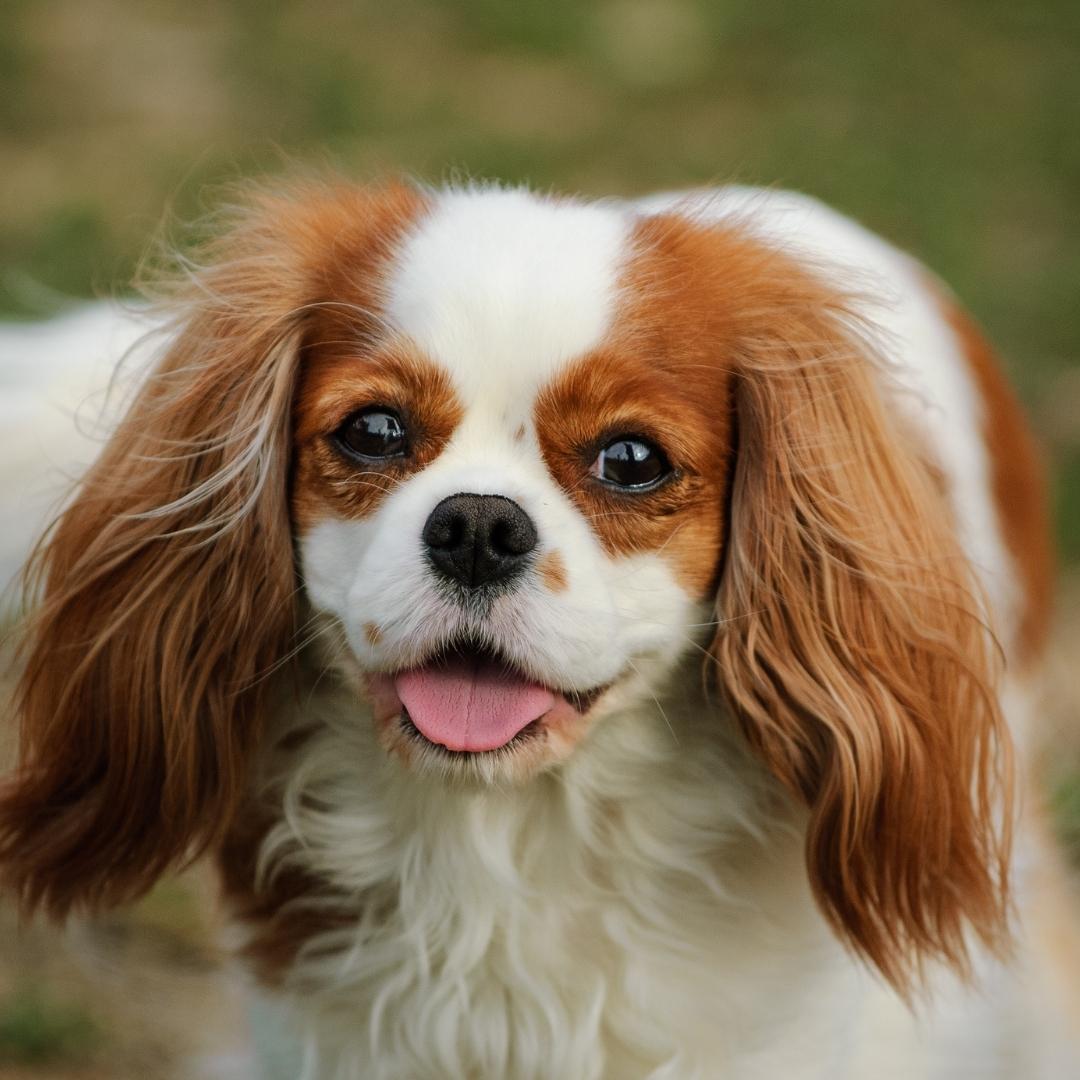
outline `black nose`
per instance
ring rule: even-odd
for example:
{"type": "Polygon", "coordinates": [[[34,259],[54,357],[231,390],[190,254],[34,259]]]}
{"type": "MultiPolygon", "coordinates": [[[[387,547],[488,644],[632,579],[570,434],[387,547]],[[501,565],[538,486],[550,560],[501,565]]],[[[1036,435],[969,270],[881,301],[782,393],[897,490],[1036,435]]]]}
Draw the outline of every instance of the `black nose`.
{"type": "Polygon", "coordinates": [[[536,547],[538,536],[532,520],[518,504],[507,498],[495,495],[457,494],[442,500],[430,514],[422,534],[431,562],[444,576],[470,587],[505,581],[519,573],[527,563],[529,554],[536,547]]]}

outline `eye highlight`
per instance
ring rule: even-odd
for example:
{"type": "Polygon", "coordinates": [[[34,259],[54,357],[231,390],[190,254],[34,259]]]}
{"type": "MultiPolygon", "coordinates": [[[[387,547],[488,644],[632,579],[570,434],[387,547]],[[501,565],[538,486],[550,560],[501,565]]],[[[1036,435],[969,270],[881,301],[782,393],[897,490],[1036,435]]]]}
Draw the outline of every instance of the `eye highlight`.
{"type": "Polygon", "coordinates": [[[633,491],[642,491],[654,488],[672,473],[671,465],[661,449],[650,441],[640,436],[622,435],[608,442],[599,452],[590,470],[591,475],[609,485],[633,491]]]}
{"type": "Polygon", "coordinates": [[[367,460],[391,458],[403,456],[408,449],[406,429],[401,417],[396,411],[384,406],[373,406],[358,411],[348,416],[334,434],[333,439],[347,454],[367,460]]]}

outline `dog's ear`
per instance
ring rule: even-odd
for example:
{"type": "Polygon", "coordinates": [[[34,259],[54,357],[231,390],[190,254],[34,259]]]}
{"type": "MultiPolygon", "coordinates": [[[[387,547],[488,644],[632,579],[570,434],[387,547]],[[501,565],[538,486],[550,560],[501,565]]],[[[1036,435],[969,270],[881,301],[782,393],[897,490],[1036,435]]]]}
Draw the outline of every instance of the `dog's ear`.
{"type": "Polygon", "coordinates": [[[1002,944],[1006,921],[1010,799],[1010,748],[995,692],[998,657],[978,585],[958,542],[944,485],[901,418],[881,398],[890,374],[852,312],[854,305],[787,257],[745,237],[718,238],[727,277],[743,276],[726,284],[728,362],[732,366],[738,446],[713,654],[724,692],[747,739],[768,768],[809,810],[807,858],[812,887],[826,915],[845,939],[901,990],[908,988],[927,958],[941,958],[964,971],[968,930],[987,943],[1002,944]]]}
{"type": "Polygon", "coordinates": [[[257,195],[207,253],[181,298],[171,343],[31,563],[32,614],[15,701],[20,721],[20,758],[15,772],[0,785],[0,879],[29,907],[61,916],[74,906],[95,907],[124,901],[143,893],[166,868],[219,841],[242,794],[270,677],[285,661],[293,645],[297,588],[287,501],[290,405],[309,310],[339,303],[350,319],[363,319],[364,280],[417,210],[421,196],[403,187],[367,191],[312,186],[286,195],[257,195]]]}

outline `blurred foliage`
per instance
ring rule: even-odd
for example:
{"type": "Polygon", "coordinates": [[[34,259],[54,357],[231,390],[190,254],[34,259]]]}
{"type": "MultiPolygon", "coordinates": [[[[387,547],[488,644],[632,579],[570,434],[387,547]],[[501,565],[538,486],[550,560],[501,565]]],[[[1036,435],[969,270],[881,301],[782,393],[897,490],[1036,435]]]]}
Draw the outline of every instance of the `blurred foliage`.
{"type": "Polygon", "coordinates": [[[90,1016],[79,1007],[61,1002],[37,985],[28,984],[19,988],[8,998],[0,1001],[0,1064],[38,1065],[59,1062],[84,1063],[100,1041],[100,1032],[90,1016]]]}
{"type": "Polygon", "coordinates": [[[1058,837],[1065,851],[1073,865],[1080,866],[1080,776],[1074,771],[1064,775],[1053,787],[1050,793],[1049,808],[1053,820],[1056,824],[1058,837]]]}
{"type": "MultiPolygon", "coordinates": [[[[821,0],[813,5],[777,0],[306,0],[7,0],[0,14],[0,312],[34,317],[50,310],[61,296],[120,291],[165,213],[189,221],[213,201],[207,186],[239,176],[287,170],[293,162],[328,162],[362,179],[399,170],[436,180],[452,174],[483,175],[597,195],[730,180],[790,186],[818,195],[919,255],[955,287],[1001,346],[1012,374],[1036,414],[1080,352],[1080,9],[1075,0],[821,0]]],[[[1064,550],[1080,559],[1080,419],[1047,433],[1055,456],[1064,550]]],[[[1080,416],[1080,392],[1064,403],[1080,416]]]]}

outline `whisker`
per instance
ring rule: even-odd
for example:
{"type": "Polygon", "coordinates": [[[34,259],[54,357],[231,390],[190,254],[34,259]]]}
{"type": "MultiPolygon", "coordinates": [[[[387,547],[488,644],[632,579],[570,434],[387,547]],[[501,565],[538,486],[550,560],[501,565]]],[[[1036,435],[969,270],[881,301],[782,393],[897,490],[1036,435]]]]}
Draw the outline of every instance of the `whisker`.
{"type": "MultiPolygon", "coordinates": [[[[279,657],[268,667],[256,673],[247,684],[240,688],[241,692],[250,688],[267,679],[284,667],[316,641],[323,635],[335,629],[335,625],[329,622],[324,625],[316,627],[314,631],[294,644],[286,653],[279,657]]],[[[309,619],[301,629],[300,633],[317,620],[324,617],[319,613],[309,619]]]]}
{"type": "MultiPolygon", "coordinates": [[[[661,715],[676,745],[679,745],[679,740],[669,719],[659,700],[650,688],[649,694],[661,715]]],[[[644,678],[636,664],[632,660],[628,658],[628,664],[648,687],[648,680],[644,678]]]]}

